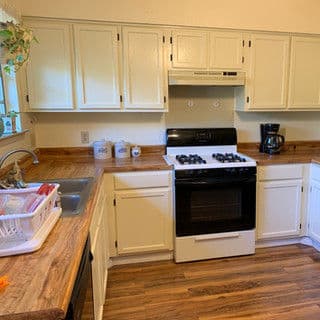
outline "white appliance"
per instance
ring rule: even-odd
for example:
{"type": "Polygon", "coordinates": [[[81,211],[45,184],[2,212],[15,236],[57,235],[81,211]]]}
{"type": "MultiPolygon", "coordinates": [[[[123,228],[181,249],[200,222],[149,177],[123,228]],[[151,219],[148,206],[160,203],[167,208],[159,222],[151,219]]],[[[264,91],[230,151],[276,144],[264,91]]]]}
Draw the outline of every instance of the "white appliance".
{"type": "Polygon", "coordinates": [[[203,129],[167,129],[166,161],[174,166],[175,174],[175,261],[180,262],[250,254],[255,253],[255,207],[256,185],[256,164],[255,160],[245,155],[237,153],[237,143],[236,130],[232,128],[207,128],[203,129]]]}
{"type": "Polygon", "coordinates": [[[245,86],[245,72],[237,71],[206,71],[174,70],[169,70],[168,79],[169,85],[183,85],[206,86],[245,86]]]}

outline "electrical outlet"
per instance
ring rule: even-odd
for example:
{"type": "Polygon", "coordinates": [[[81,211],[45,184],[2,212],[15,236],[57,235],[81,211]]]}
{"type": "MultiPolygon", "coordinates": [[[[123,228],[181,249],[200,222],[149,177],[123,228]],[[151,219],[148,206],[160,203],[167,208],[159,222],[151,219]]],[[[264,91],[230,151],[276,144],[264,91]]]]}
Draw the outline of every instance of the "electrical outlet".
{"type": "Polygon", "coordinates": [[[81,139],[81,143],[84,144],[88,144],[89,142],[89,131],[81,131],[80,133],[81,139]]]}

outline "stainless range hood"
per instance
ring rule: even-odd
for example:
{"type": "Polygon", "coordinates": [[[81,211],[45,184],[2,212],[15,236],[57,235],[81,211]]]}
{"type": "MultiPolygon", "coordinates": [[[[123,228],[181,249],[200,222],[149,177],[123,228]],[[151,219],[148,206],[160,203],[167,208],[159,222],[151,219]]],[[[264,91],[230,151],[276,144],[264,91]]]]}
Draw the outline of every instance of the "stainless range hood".
{"type": "Polygon", "coordinates": [[[245,72],[233,71],[201,71],[179,70],[169,70],[169,85],[180,85],[203,86],[241,86],[245,85],[245,72]]]}

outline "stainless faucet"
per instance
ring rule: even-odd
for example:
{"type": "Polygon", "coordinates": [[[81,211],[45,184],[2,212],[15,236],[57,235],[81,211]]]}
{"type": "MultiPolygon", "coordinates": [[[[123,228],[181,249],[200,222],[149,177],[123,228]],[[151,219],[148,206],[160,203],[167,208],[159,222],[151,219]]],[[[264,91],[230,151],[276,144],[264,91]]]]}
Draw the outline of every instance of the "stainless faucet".
{"type": "Polygon", "coordinates": [[[10,151],[4,154],[0,159],[0,168],[1,168],[6,159],[13,154],[20,152],[22,152],[29,153],[33,158],[33,164],[38,164],[39,162],[38,158],[34,152],[30,150],[24,149],[15,149],[17,150],[10,151]]]}
{"type": "MultiPolygon", "coordinates": [[[[0,180],[0,189],[17,188],[26,188],[27,186],[25,182],[23,181],[22,172],[18,165],[16,160],[14,165],[12,169],[7,173],[6,177],[2,180],[0,180]]],[[[17,150],[10,151],[4,154],[0,159],[0,168],[1,168],[6,159],[13,154],[20,152],[22,152],[29,153],[33,158],[33,164],[38,164],[39,162],[38,158],[34,152],[26,149],[15,149],[17,150]]]]}

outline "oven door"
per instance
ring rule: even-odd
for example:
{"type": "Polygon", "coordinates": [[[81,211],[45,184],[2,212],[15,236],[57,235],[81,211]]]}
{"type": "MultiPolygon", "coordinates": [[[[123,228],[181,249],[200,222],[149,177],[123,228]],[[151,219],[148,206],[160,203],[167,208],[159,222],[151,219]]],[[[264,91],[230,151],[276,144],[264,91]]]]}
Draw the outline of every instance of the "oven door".
{"type": "Polygon", "coordinates": [[[256,191],[256,175],[245,176],[247,177],[222,175],[218,177],[205,177],[185,179],[176,179],[176,237],[195,235],[235,231],[255,229],[256,191]]]}

